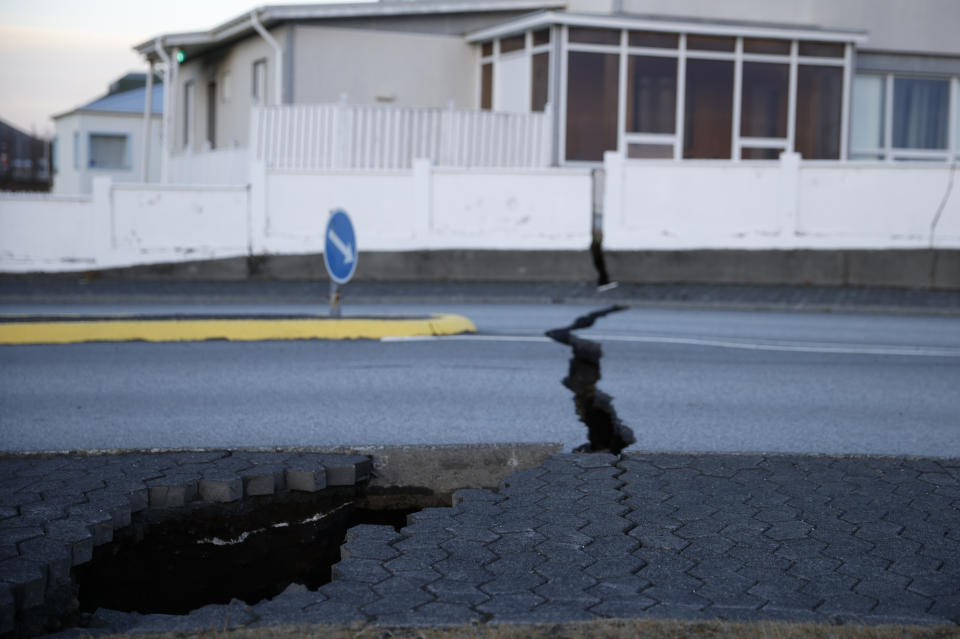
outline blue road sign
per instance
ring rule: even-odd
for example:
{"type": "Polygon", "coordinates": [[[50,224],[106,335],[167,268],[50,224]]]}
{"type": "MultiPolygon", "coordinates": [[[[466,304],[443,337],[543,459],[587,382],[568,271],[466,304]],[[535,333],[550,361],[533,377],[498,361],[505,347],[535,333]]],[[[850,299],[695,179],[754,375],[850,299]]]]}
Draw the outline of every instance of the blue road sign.
{"type": "Polygon", "coordinates": [[[325,232],[324,262],[328,273],[331,279],[338,284],[345,284],[351,279],[355,271],[357,263],[357,251],[356,240],[353,226],[347,213],[341,209],[333,211],[328,221],[325,232]]]}

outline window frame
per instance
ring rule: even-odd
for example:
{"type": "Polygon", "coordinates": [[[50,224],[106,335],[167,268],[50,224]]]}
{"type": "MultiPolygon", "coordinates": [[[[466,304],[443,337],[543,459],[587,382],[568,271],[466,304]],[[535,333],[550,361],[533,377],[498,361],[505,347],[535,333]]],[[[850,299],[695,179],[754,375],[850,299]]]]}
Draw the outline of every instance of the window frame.
{"type": "Polygon", "coordinates": [[[476,109],[495,111],[499,101],[496,94],[497,78],[501,72],[499,67],[504,59],[515,60],[522,57],[525,61],[529,76],[529,91],[526,101],[529,113],[542,113],[550,109],[553,92],[555,62],[554,41],[557,33],[551,26],[528,28],[519,33],[505,34],[491,39],[476,43],[477,67],[478,71],[476,109]],[[546,94],[547,100],[543,110],[537,111],[533,110],[534,86],[533,57],[540,54],[548,54],[546,94]],[[489,107],[484,106],[485,100],[483,70],[485,65],[490,65],[490,86],[489,107]],[[522,36],[524,46],[504,52],[501,48],[501,40],[514,40],[522,36]],[[548,31],[548,41],[537,44],[534,43],[534,33],[548,31]],[[490,53],[485,55],[484,50],[489,45],[490,53]]]}
{"type": "Polygon", "coordinates": [[[131,135],[128,133],[120,133],[113,131],[103,131],[93,130],[87,131],[85,137],[88,150],[85,169],[89,170],[100,171],[128,171],[132,170],[131,135]],[[123,139],[123,159],[121,165],[115,166],[94,166],[90,164],[94,161],[92,150],[94,148],[93,141],[93,137],[99,137],[118,138],[123,139]]]}
{"type": "MultiPolygon", "coordinates": [[[[673,161],[692,161],[683,158],[687,72],[687,60],[694,59],[733,61],[734,67],[730,157],[718,160],[692,160],[697,161],[769,162],[771,160],[748,160],[742,158],[743,149],[773,149],[792,152],[796,146],[797,81],[800,65],[840,67],[844,70],[841,100],[840,160],[846,159],[849,130],[849,110],[852,76],[853,42],[837,42],[845,51],[842,57],[812,57],[799,55],[800,43],[812,40],[797,35],[781,36],[771,35],[768,39],[789,42],[789,54],[761,53],[745,53],[744,39],[757,39],[757,35],[717,34],[735,38],[734,51],[717,51],[690,49],[687,45],[688,31],[663,31],[678,36],[677,48],[639,47],[629,45],[629,33],[639,29],[627,27],[610,27],[621,34],[619,45],[570,42],[568,25],[562,25],[560,32],[560,81],[561,117],[559,143],[559,154],[562,164],[574,165],[587,163],[566,160],[567,153],[565,136],[567,111],[565,98],[567,89],[567,61],[570,52],[618,53],[620,57],[619,105],[617,128],[619,133],[617,151],[626,156],[630,145],[674,146],[673,161]],[[677,59],[677,80],[675,129],[672,134],[627,132],[628,56],[668,57],[677,59]],[[741,135],[741,128],[743,64],[750,62],[788,65],[787,136],[782,138],[761,138],[741,135]]],[[[836,161],[806,158],[803,160],[819,162],[836,161]]]]}
{"type": "MultiPolygon", "coordinates": [[[[892,72],[865,71],[854,74],[858,76],[880,77],[882,81],[883,144],[879,147],[861,148],[853,148],[851,139],[849,155],[874,156],[854,158],[849,161],[868,163],[894,163],[900,161],[927,161],[952,163],[960,160],[960,75],[946,75],[892,72]],[[945,149],[925,149],[893,146],[894,120],[894,102],[895,82],[898,78],[939,80],[948,82],[947,103],[947,144],[945,149]]],[[[847,135],[852,135],[852,129],[847,135]]]]}

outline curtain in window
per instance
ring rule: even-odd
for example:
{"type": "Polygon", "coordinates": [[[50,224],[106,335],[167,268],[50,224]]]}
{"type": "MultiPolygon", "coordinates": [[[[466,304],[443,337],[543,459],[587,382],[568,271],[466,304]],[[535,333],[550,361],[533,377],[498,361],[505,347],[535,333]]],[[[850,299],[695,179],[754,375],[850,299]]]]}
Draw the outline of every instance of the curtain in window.
{"type": "Polygon", "coordinates": [[[949,82],[944,80],[913,78],[895,78],[894,83],[893,128],[893,144],[894,148],[917,149],[947,149],[948,110],[949,106],[949,82]]]}

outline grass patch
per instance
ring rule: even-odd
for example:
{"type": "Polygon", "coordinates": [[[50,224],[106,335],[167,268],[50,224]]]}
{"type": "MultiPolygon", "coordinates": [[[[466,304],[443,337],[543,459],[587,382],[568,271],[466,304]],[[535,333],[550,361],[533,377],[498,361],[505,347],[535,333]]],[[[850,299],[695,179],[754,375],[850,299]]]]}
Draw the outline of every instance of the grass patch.
{"type": "MultiPolygon", "coordinates": [[[[346,626],[283,626],[257,629],[211,630],[195,633],[151,633],[137,636],[161,639],[189,636],[207,639],[292,639],[302,637],[314,637],[328,639],[558,639],[632,639],[638,637],[655,639],[945,639],[960,637],[960,626],[852,625],[832,625],[805,623],[775,622],[738,623],[719,621],[692,621],[644,619],[640,620],[603,620],[549,624],[521,624],[467,625],[440,627],[405,627],[399,628],[358,624],[346,626]]],[[[112,639],[120,639],[131,635],[112,635],[112,639]]]]}

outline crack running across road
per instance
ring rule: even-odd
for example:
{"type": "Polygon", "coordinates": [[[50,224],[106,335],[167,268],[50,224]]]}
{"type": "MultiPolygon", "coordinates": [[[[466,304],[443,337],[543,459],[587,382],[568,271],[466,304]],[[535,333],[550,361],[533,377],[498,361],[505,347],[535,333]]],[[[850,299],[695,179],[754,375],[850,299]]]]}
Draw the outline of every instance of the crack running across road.
{"type": "Polygon", "coordinates": [[[588,430],[588,442],[576,448],[573,452],[605,452],[617,454],[636,441],[633,431],[618,418],[612,402],[613,398],[596,387],[600,377],[600,361],[602,357],[602,348],[599,343],[572,335],[574,330],[591,327],[597,319],[628,307],[615,305],[578,317],[568,326],[547,331],[546,335],[555,341],[570,346],[572,350],[568,374],[563,380],[563,385],[574,393],[574,402],[577,414],[588,430]]]}

